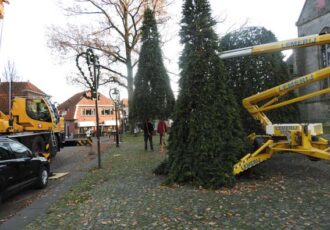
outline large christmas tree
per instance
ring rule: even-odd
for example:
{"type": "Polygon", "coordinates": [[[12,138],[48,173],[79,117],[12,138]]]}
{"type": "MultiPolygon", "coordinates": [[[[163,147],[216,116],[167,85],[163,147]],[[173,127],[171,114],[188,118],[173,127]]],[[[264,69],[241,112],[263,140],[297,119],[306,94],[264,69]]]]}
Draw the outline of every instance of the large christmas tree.
{"type": "MultiPolygon", "coordinates": [[[[218,55],[219,49],[219,40],[212,27],[217,23],[212,19],[210,6],[207,0],[185,0],[183,7],[183,15],[180,34],[181,42],[184,46],[180,60],[181,78],[179,82],[180,86],[180,91],[176,105],[169,140],[168,157],[164,171],[168,173],[167,183],[189,183],[207,188],[215,188],[232,185],[235,179],[232,173],[232,165],[237,162],[244,149],[244,136],[241,125],[238,106],[231,90],[226,84],[226,70],[218,55]]],[[[160,173],[159,167],[156,172],[160,173]]]]}
{"type": "MultiPolygon", "coordinates": [[[[235,95],[239,103],[245,98],[267,89],[269,89],[286,82],[290,80],[286,63],[283,60],[283,55],[279,52],[275,53],[259,55],[260,56],[251,56],[231,58],[224,61],[226,67],[229,75],[228,84],[234,89],[235,95]]],[[[220,43],[222,50],[229,50],[273,42],[277,41],[275,35],[270,31],[262,27],[248,27],[240,30],[229,33],[222,38],[220,43]]],[[[272,122],[277,123],[299,122],[299,111],[297,105],[295,104],[268,112],[267,114],[272,122]]],[[[254,132],[258,133],[263,132],[258,122],[253,119],[243,107],[241,107],[241,114],[244,128],[247,133],[254,132]]]]}
{"type": "Polygon", "coordinates": [[[135,77],[135,81],[134,83],[135,87],[133,99],[133,106],[130,112],[133,119],[142,121],[147,118],[158,118],[167,119],[173,111],[175,101],[172,89],[171,89],[169,77],[164,66],[160,46],[160,39],[155,18],[152,10],[146,9],[144,15],[144,19],[142,27],[142,36],[141,40],[142,44],[137,73],[135,77]]]}

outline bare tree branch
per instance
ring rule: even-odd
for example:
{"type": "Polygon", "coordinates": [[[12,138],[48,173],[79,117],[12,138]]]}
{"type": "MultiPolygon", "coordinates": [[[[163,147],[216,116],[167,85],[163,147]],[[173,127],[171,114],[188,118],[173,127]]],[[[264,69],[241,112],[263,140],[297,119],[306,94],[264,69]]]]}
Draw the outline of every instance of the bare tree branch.
{"type": "Polygon", "coordinates": [[[15,64],[13,61],[8,61],[6,65],[2,74],[3,78],[4,81],[9,82],[17,82],[22,80],[21,76],[18,75],[17,72],[15,64]]]}
{"type": "Polygon", "coordinates": [[[127,76],[124,75],[119,72],[116,71],[112,69],[102,65],[99,66],[103,69],[109,70],[108,71],[117,75],[118,75],[126,80],[127,80],[127,76]]]}
{"type": "MultiPolygon", "coordinates": [[[[69,2],[62,0],[63,6],[68,16],[68,22],[72,23],[67,25],[65,29],[56,26],[52,26],[49,31],[49,40],[48,44],[52,51],[59,53],[63,57],[74,56],[82,52],[87,48],[93,48],[100,58],[101,65],[103,70],[109,72],[102,77],[102,84],[114,82],[128,89],[129,105],[130,105],[133,92],[133,80],[134,68],[137,64],[139,50],[140,28],[143,18],[144,10],[148,7],[152,8],[159,18],[164,18],[166,3],[172,0],[73,0],[69,2]]],[[[76,83],[82,84],[81,80],[76,79],[76,83]]]]}

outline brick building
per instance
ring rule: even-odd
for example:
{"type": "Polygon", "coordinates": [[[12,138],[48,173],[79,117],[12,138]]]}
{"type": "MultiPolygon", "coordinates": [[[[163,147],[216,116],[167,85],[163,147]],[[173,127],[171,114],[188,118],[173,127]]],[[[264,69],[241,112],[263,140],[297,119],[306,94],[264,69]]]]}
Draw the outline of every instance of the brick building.
{"type": "MultiPolygon", "coordinates": [[[[84,135],[88,130],[92,130],[95,134],[96,128],[96,116],[95,101],[85,98],[84,93],[91,94],[88,92],[83,91],[83,92],[78,93],[73,96],[58,106],[59,112],[65,119],[65,130],[67,135],[70,136],[84,135]]],[[[100,93],[98,104],[99,108],[99,122],[102,135],[107,135],[115,130],[116,121],[115,116],[115,107],[113,101],[100,93]]],[[[120,111],[119,116],[117,122],[120,127],[123,122],[124,114],[120,111]]]]}
{"type": "MultiPolygon", "coordinates": [[[[316,34],[330,33],[330,0],[306,0],[296,25],[298,29],[298,37],[316,34]]],[[[328,66],[330,66],[330,45],[328,45],[308,47],[309,48],[299,49],[294,51],[293,60],[291,60],[293,64],[292,69],[292,73],[298,76],[302,76],[328,66]]],[[[301,119],[305,122],[321,122],[330,125],[330,94],[325,94],[300,103],[301,119]]],[[[318,90],[325,89],[330,87],[330,77],[320,82],[317,82],[302,88],[298,91],[301,96],[318,90]]]]}

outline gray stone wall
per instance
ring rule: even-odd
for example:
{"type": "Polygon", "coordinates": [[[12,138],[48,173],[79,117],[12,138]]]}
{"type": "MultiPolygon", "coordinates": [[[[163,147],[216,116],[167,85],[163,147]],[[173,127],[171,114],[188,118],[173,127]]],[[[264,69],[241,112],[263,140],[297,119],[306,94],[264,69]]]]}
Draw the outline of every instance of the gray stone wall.
{"type": "MultiPolygon", "coordinates": [[[[326,123],[330,126],[330,95],[323,95],[300,103],[299,107],[301,112],[301,120],[305,122],[321,122],[326,123]]],[[[296,50],[294,53],[296,62],[297,70],[297,74],[300,76],[313,72],[321,68],[321,51],[319,46],[312,47],[296,50]]],[[[298,26],[298,36],[300,37],[315,34],[319,34],[325,27],[330,26],[330,12],[322,16],[298,26]]],[[[299,94],[303,95],[307,93],[313,92],[321,89],[323,84],[322,82],[316,82],[299,90],[299,94]]],[[[306,8],[303,10],[307,11],[310,10],[306,8]]]]}

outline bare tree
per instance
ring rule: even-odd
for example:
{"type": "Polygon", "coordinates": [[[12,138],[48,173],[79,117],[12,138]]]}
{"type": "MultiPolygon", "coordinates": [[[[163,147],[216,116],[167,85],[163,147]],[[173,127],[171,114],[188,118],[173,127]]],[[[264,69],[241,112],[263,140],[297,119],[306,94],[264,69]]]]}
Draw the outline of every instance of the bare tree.
{"type": "Polygon", "coordinates": [[[2,80],[8,82],[14,82],[21,81],[22,79],[17,73],[16,67],[14,62],[12,61],[8,61],[6,65],[2,74],[2,80]]]}
{"type": "MultiPolygon", "coordinates": [[[[68,18],[74,20],[64,28],[56,26],[52,26],[49,31],[49,47],[64,57],[74,57],[88,48],[93,48],[100,58],[100,62],[101,68],[107,71],[101,75],[100,84],[114,82],[127,88],[129,108],[131,104],[133,93],[133,70],[137,63],[139,49],[140,27],[146,7],[152,8],[158,15],[162,15],[161,19],[164,19],[165,12],[166,0],[71,0],[68,5],[61,5],[67,14],[68,18]]],[[[74,77],[74,82],[79,83],[79,79],[74,77]]],[[[64,2],[68,4],[68,0],[64,2]]]]}

